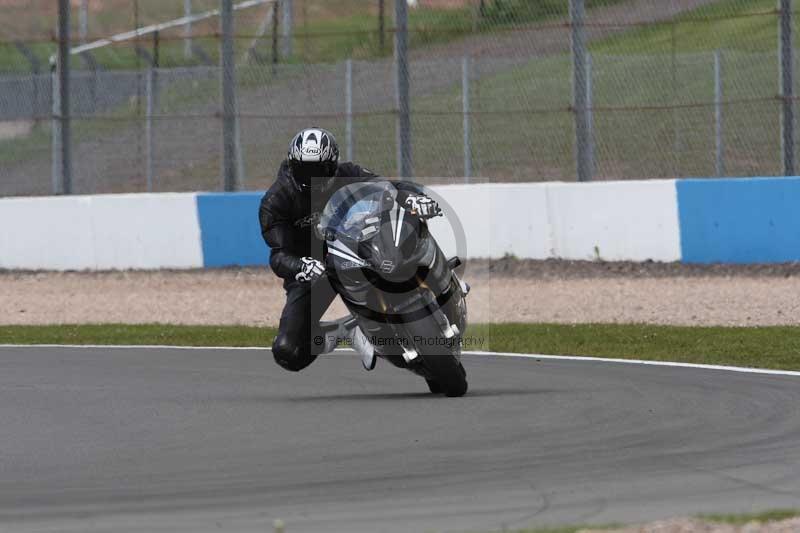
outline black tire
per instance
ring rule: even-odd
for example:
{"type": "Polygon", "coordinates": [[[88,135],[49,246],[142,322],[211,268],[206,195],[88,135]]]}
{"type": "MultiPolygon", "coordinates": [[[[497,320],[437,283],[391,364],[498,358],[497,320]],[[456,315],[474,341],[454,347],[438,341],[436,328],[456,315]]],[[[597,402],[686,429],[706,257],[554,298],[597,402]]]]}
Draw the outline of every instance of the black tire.
{"type": "MultiPolygon", "coordinates": [[[[428,341],[414,346],[423,360],[419,363],[423,367],[413,371],[425,377],[432,392],[436,389],[448,397],[460,397],[466,394],[468,387],[465,370],[460,361],[460,334],[446,342],[432,342],[443,341],[441,328],[432,315],[410,323],[403,324],[404,332],[411,339],[419,337],[428,341]],[[431,382],[435,383],[435,387],[431,387],[431,382]]],[[[464,296],[456,280],[451,275],[449,290],[454,291],[442,310],[449,319],[454,322],[462,332],[465,328],[465,317],[459,314],[460,310],[464,308],[464,296]]]]}
{"type": "Polygon", "coordinates": [[[428,379],[425,380],[428,386],[429,390],[432,394],[439,394],[443,393],[443,391],[440,385],[435,381],[428,379]]]}
{"type": "Polygon", "coordinates": [[[443,355],[432,355],[424,356],[425,367],[434,377],[435,382],[441,389],[445,396],[450,397],[460,397],[465,395],[468,389],[468,384],[464,367],[454,355],[451,354],[443,355]]]}
{"type": "MultiPolygon", "coordinates": [[[[459,397],[465,395],[468,389],[468,384],[466,378],[466,372],[458,357],[459,351],[457,339],[454,339],[450,347],[442,345],[416,346],[421,356],[426,376],[426,381],[435,383],[444,395],[450,397],[459,397]]],[[[420,336],[427,339],[438,338],[442,334],[432,319],[418,321],[407,326],[412,336],[420,336]]]]}

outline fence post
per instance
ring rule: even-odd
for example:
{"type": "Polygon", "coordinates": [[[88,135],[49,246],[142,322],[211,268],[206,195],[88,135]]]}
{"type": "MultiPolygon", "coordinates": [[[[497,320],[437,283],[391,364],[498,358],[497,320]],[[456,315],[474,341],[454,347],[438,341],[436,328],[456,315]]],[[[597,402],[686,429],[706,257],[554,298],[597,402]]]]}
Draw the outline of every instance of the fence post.
{"type": "Polygon", "coordinates": [[[794,135],[794,114],[793,110],[794,102],[793,80],[792,19],[792,0],[778,0],[778,6],[780,11],[779,28],[780,50],[780,62],[782,113],[781,125],[782,135],[783,172],[784,176],[795,176],[794,135]]]}
{"type": "Polygon", "coordinates": [[[89,0],[81,0],[79,8],[79,36],[81,43],[86,43],[88,38],[88,24],[89,0]]]}
{"type": "Polygon", "coordinates": [[[89,107],[91,112],[94,113],[97,111],[97,96],[98,74],[99,66],[91,52],[83,52],[79,54],[79,56],[88,68],[91,73],[91,76],[89,80],[89,107]]]}
{"type": "Polygon", "coordinates": [[[222,35],[221,50],[222,94],[223,99],[222,108],[223,134],[223,181],[225,191],[234,191],[239,188],[237,167],[236,122],[235,66],[233,35],[233,17],[232,0],[222,0],[221,15],[222,35]]]}
{"type": "Polygon", "coordinates": [[[58,141],[60,169],[60,190],[53,190],[57,193],[66,194],[72,194],[71,156],[70,89],[70,9],[69,0],[59,0],[59,43],[56,67],[58,81],[57,86],[58,99],[54,99],[54,106],[58,104],[58,141]]]}
{"type": "Polygon", "coordinates": [[[464,166],[464,174],[465,182],[469,183],[472,176],[472,161],[470,117],[471,108],[470,103],[470,57],[464,56],[462,63],[462,102],[463,124],[463,144],[464,166]]]}
{"type": "Polygon", "coordinates": [[[57,57],[51,68],[51,171],[52,194],[59,194],[61,186],[61,145],[60,98],[59,78],[57,62],[57,57]]]}
{"type": "Polygon", "coordinates": [[[192,0],[184,0],[184,15],[188,20],[184,27],[184,58],[187,60],[191,59],[193,55],[192,41],[193,29],[191,18],[192,12],[192,0]]]}
{"type": "Polygon", "coordinates": [[[272,27],[272,44],[271,42],[272,54],[271,62],[272,68],[272,75],[276,77],[277,71],[277,65],[279,61],[278,45],[279,21],[279,14],[280,2],[276,1],[273,4],[272,27]]]}
{"type": "Polygon", "coordinates": [[[293,0],[281,0],[282,4],[282,13],[283,17],[282,24],[283,49],[282,50],[284,59],[287,59],[291,57],[293,52],[292,46],[293,24],[293,0]]]}
{"type": "Polygon", "coordinates": [[[397,119],[398,169],[400,178],[409,178],[413,177],[412,160],[410,106],[410,87],[408,57],[408,8],[407,1],[395,1],[395,64],[396,74],[398,115],[397,119]]]}
{"type": "Polygon", "coordinates": [[[346,61],[345,84],[345,96],[346,118],[346,158],[349,162],[354,160],[353,120],[353,67],[352,58],[346,61]]]}
{"type": "Polygon", "coordinates": [[[724,154],[723,117],[723,111],[722,102],[723,98],[722,69],[722,55],[720,50],[716,50],[714,54],[715,117],[715,151],[716,155],[715,162],[715,171],[717,176],[721,177],[725,175],[724,154]]]}
{"type": "Polygon", "coordinates": [[[153,192],[154,174],[154,147],[153,124],[153,117],[155,105],[156,91],[156,76],[155,69],[152,65],[148,68],[146,80],[146,115],[145,120],[146,170],[146,192],[153,192]]]}
{"type": "Polygon", "coordinates": [[[146,114],[145,121],[146,179],[146,188],[147,192],[153,192],[153,188],[155,180],[155,144],[153,123],[157,102],[158,93],[157,70],[159,66],[160,56],[159,33],[154,31],[153,38],[153,59],[149,66],[146,81],[146,114]]]}
{"type": "Polygon", "coordinates": [[[379,49],[381,56],[385,51],[385,0],[378,0],[378,27],[379,49]]]}
{"type": "Polygon", "coordinates": [[[569,6],[571,30],[571,43],[573,59],[573,108],[575,116],[576,144],[576,164],[578,181],[584,182],[592,180],[591,171],[589,132],[587,116],[587,80],[586,39],[584,23],[585,17],[585,0],[570,0],[569,6]]]}
{"type": "Polygon", "coordinates": [[[593,94],[593,60],[591,54],[587,52],[586,55],[586,114],[588,153],[588,166],[590,179],[592,179],[595,173],[595,154],[594,123],[593,94]]]}
{"type": "Polygon", "coordinates": [[[234,121],[235,129],[236,168],[236,184],[237,190],[242,190],[246,188],[247,181],[247,177],[244,159],[244,156],[241,139],[241,122],[239,118],[239,114],[238,101],[235,111],[235,123],[234,121]]]}

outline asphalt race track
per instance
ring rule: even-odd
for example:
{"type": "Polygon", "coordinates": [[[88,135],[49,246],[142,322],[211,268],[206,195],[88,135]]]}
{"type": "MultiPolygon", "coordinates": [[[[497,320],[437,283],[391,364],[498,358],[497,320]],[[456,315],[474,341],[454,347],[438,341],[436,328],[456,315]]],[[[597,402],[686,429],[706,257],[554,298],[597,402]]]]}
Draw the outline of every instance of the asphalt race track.
{"type": "Polygon", "coordinates": [[[701,512],[741,512],[780,507],[800,507],[800,377],[605,363],[466,356],[471,392],[462,400],[429,396],[424,381],[381,362],[372,374],[363,371],[353,354],[326,356],[298,376],[280,370],[265,350],[209,350],[0,347],[0,531],[171,531],[271,531],[274,518],[284,519],[287,532],[480,531],[557,524],[625,522],[701,512]]]}

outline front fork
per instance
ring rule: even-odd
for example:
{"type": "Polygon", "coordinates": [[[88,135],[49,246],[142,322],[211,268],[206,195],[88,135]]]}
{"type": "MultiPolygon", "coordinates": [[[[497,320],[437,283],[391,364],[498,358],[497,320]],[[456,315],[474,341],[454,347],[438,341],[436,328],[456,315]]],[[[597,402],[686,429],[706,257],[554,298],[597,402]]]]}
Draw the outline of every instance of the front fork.
{"type": "MultiPolygon", "coordinates": [[[[425,306],[430,312],[430,316],[436,323],[440,333],[444,339],[451,340],[461,335],[466,324],[466,310],[464,298],[469,291],[469,286],[458,278],[455,270],[461,263],[459,258],[455,257],[447,261],[451,269],[452,280],[449,291],[458,291],[445,303],[445,307],[451,305],[456,306],[455,313],[455,322],[451,321],[438,303],[432,290],[426,287],[423,289],[422,298],[426,298],[425,306]]],[[[420,361],[419,352],[416,347],[401,343],[403,350],[402,357],[406,364],[410,366],[420,361]]],[[[413,338],[402,324],[389,324],[396,338],[404,338],[409,339],[413,338]]],[[[453,354],[456,358],[460,358],[460,341],[459,347],[453,354]]],[[[396,311],[403,312],[400,308],[396,311]]],[[[419,303],[415,299],[413,303],[419,303]]]]}

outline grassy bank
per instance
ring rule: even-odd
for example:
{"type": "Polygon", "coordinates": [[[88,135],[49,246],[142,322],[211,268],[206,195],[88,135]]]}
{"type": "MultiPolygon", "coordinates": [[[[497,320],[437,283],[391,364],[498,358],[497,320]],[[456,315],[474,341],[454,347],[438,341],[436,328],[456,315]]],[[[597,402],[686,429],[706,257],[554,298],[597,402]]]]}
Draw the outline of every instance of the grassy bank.
{"type": "MultiPolygon", "coordinates": [[[[377,2],[368,3],[361,0],[327,0],[318,4],[303,3],[296,6],[292,63],[341,61],[346,58],[367,59],[391,55],[393,46],[393,8],[390,3],[385,12],[384,46],[381,46],[377,2]]],[[[469,6],[453,8],[423,7],[409,10],[410,46],[415,47],[450,41],[470,34],[488,33],[510,27],[518,27],[568,15],[567,4],[561,0],[506,0],[487,3],[482,14],[469,6]]],[[[0,37],[6,44],[0,43],[0,72],[25,72],[31,67],[11,40],[23,40],[34,55],[45,65],[57,48],[50,35],[50,28],[54,22],[55,13],[43,13],[36,10],[21,11],[18,7],[0,5],[0,18],[16,18],[19,28],[0,37]]],[[[92,39],[132,30],[136,22],[133,9],[122,9],[118,7],[91,13],[89,24],[92,39]]],[[[122,45],[102,48],[93,53],[95,60],[105,69],[143,69],[143,62],[130,42],[122,45]]],[[[182,28],[165,31],[160,47],[161,65],[166,68],[198,64],[199,58],[186,59],[183,54],[182,28]]],[[[242,53],[249,47],[264,18],[269,16],[270,6],[237,13],[235,27],[238,34],[248,37],[237,39],[236,49],[242,53]]],[[[140,27],[183,17],[183,4],[179,2],[147,2],[139,12],[140,27]]],[[[195,43],[214,61],[218,61],[218,42],[215,38],[195,38],[195,43]]],[[[195,24],[195,35],[213,35],[218,29],[218,18],[212,19],[195,24]]],[[[259,40],[256,50],[264,57],[271,57],[272,40],[269,32],[259,40]]],[[[195,1],[194,13],[218,8],[218,0],[195,1]]],[[[625,0],[587,0],[587,8],[591,8],[618,3],[625,0]]],[[[142,47],[149,50],[151,43],[146,40],[142,47]]],[[[73,36],[78,33],[75,26],[73,36]]]]}
{"type": "MultiPolygon", "coordinates": [[[[778,40],[778,26],[775,1],[770,0],[720,0],[691,11],[686,12],[665,23],[646,26],[621,34],[614,35],[593,45],[592,51],[617,54],[644,53],[690,53],[719,49],[749,51],[775,51],[778,40]]],[[[794,10],[798,7],[795,0],[794,10]]]]}
{"type": "Polygon", "coordinates": [[[762,523],[786,520],[800,516],[800,510],[792,509],[776,509],[757,513],[741,514],[702,514],[697,517],[711,522],[729,524],[738,526],[753,522],[758,522],[762,523]]]}
{"type": "MultiPolygon", "coordinates": [[[[647,325],[569,325],[528,324],[472,325],[467,333],[468,350],[586,356],[727,365],[790,370],[800,370],[800,327],[730,328],[651,326],[647,325]]],[[[268,346],[275,334],[275,329],[237,326],[107,325],[71,325],[67,326],[0,326],[0,344],[82,344],[123,345],[231,346],[268,346]]]]}
{"type": "Polygon", "coordinates": [[[498,325],[478,325],[469,330],[470,335],[486,339],[489,351],[590,356],[629,359],[638,359],[779,369],[800,370],[800,327],[727,328],[723,327],[684,327],[641,325],[619,325],[613,324],[589,325],[502,324],[498,325]]]}
{"type": "Polygon", "coordinates": [[[275,328],[265,328],[225,326],[122,325],[111,325],[20,326],[0,326],[0,344],[20,344],[137,345],[200,346],[234,346],[238,347],[257,346],[269,346],[275,334],[275,328]]]}

